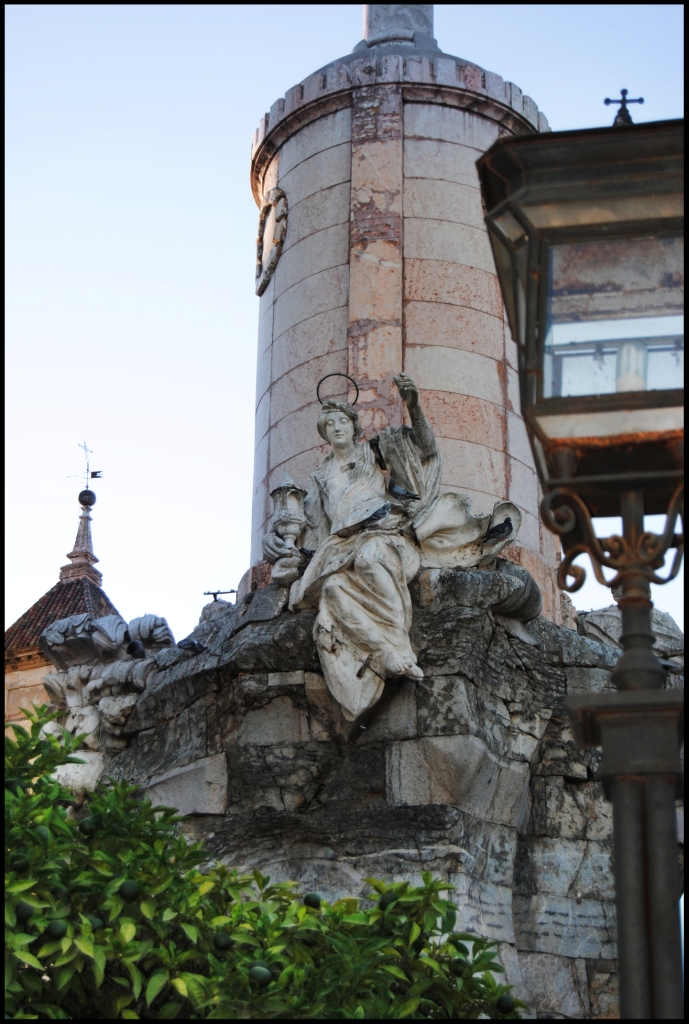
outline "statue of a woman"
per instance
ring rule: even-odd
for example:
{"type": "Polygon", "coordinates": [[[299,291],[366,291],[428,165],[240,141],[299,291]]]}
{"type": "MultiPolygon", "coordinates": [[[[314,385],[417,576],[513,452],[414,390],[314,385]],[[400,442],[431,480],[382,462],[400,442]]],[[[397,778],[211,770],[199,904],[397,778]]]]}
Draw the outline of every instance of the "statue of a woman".
{"type": "MultiPolygon", "coordinates": [[[[439,496],[441,460],[431,428],[421,408],[417,388],[409,376],[402,374],[393,378],[409,412],[411,427],[386,428],[369,442],[358,442],[361,431],[358,414],[353,406],[332,401],[324,402],[317,428],[333,450],[310,478],[305,504],[307,524],[297,541],[305,559],[313,553],[301,576],[290,588],[290,609],[319,608],[314,633],[326,683],[349,721],[357,718],[380,698],[386,677],[423,678],[409,639],[412,611],[408,584],[420,567],[424,539],[427,548],[441,550],[473,543],[475,565],[484,554],[480,536],[485,536],[491,516],[472,517],[469,499],[454,495],[439,496]],[[451,501],[442,511],[443,498],[451,501]]],[[[264,557],[273,564],[287,553],[283,539],[271,532],[263,540],[264,557]]]]}

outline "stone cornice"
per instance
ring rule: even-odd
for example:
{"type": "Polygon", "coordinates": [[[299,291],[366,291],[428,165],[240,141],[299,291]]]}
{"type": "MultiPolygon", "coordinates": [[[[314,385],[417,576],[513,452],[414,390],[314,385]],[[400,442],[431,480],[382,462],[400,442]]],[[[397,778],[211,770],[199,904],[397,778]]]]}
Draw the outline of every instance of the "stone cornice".
{"type": "Polygon", "coordinates": [[[351,105],[352,90],[371,85],[402,84],[404,101],[443,104],[470,111],[500,124],[509,133],[524,134],[549,130],[547,120],[530,97],[524,96],[517,86],[477,66],[446,55],[435,57],[419,54],[408,55],[389,54],[375,57],[369,55],[344,63],[335,63],[308,77],[275,103],[261,121],[254,137],[252,148],[251,184],[255,200],[260,207],[263,197],[263,177],[272,157],[291,135],[314,120],[351,105]]]}

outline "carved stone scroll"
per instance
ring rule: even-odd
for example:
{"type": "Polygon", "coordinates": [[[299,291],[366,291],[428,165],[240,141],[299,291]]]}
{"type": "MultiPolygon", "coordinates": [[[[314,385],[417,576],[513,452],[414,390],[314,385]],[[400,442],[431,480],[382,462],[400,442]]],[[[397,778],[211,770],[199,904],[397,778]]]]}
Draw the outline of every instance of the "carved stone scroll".
{"type": "Polygon", "coordinates": [[[257,243],[256,282],[256,295],[262,295],[274,273],[282,251],[287,228],[287,200],[284,192],[278,188],[273,188],[268,192],[260,212],[257,243]]]}

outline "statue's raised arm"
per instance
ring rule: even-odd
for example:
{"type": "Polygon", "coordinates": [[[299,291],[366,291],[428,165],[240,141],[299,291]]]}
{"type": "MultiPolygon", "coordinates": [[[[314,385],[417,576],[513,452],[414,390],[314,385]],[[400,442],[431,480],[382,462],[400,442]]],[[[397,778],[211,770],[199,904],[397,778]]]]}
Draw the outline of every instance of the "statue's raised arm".
{"type": "Polygon", "coordinates": [[[403,373],[392,377],[402,399],[405,403],[411,420],[411,439],[422,454],[422,458],[437,454],[437,447],[434,434],[425,416],[420,403],[418,389],[411,377],[403,373]]]}

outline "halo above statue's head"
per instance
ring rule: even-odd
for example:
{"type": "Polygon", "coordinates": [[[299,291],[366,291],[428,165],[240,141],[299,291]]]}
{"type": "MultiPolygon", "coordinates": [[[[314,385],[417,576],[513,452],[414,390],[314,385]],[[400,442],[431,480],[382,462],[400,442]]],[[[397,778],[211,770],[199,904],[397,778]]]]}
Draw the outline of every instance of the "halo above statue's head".
{"type": "Polygon", "coordinates": [[[347,404],[354,406],[358,400],[359,394],[359,389],[357,383],[350,377],[346,374],[336,372],[330,373],[321,378],[317,386],[317,399],[322,406],[327,401],[332,401],[329,399],[321,399],[320,394],[320,387],[326,379],[337,376],[346,378],[353,385],[356,390],[356,397],[353,402],[347,404]]]}

